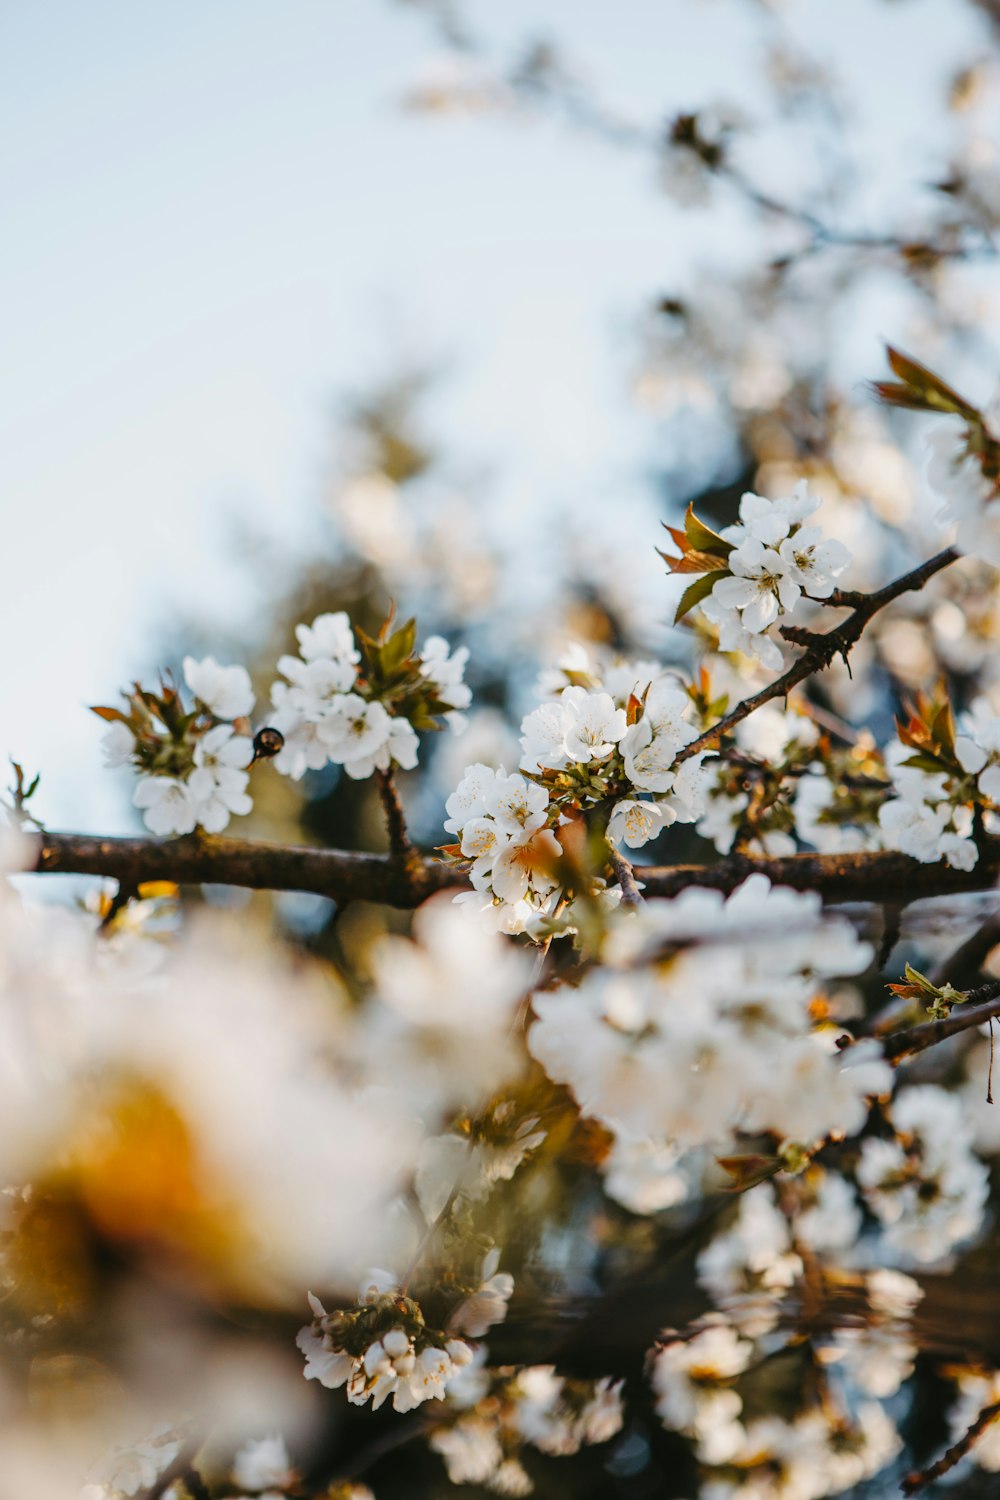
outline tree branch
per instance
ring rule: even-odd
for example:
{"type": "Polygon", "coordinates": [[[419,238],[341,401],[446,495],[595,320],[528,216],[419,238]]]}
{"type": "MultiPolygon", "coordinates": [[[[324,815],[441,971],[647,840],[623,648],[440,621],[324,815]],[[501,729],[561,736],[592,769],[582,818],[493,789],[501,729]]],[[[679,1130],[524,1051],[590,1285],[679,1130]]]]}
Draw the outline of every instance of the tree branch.
{"type": "Polygon", "coordinates": [[[385,771],[375,770],[375,779],[385,817],[391,852],[398,856],[409,856],[413,849],[407,829],[403,807],[395,781],[393,769],[385,771]]]}
{"type": "Polygon", "coordinates": [[[984,1408],[965,1434],[934,1463],[924,1470],[911,1472],[902,1480],[901,1489],[905,1496],[912,1495],[947,1473],[965,1457],[985,1430],[1000,1417],[1000,1400],[984,1408]]]}
{"type": "Polygon", "coordinates": [[[323,895],[340,902],[350,899],[366,900],[404,908],[416,906],[440,889],[464,887],[468,882],[463,870],[426,857],[408,858],[258,842],[200,834],[165,841],[149,838],[112,838],[47,832],[39,837],[35,873],[73,873],[106,876],[132,886],[163,880],[183,884],[224,884],[254,889],[303,891],[323,895]]]}
{"type": "Polygon", "coordinates": [[[642,904],[643,898],[637,882],[633,866],[608,839],[608,862],[621,888],[623,904],[635,906],[642,904]]]}
{"type": "MultiPolygon", "coordinates": [[[[194,835],[167,841],[145,838],[108,838],[79,834],[45,832],[36,838],[37,855],[30,872],[42,874],[84,874],[107,877],[132,886],[163,880],[183,884],[225,884],[253,889],[290,890],[320,894],[336,901],[365,900],[403,908],[414,907],[438,891],[468,889],[467,871],[415,851],[407,858],[266,843],[218,836],[194,835]]],[[[772,884],[817,891],[826,902],[907,902],[920,898],[990,888],[1000,873],[1000,837],[984,837],[977,865],[970,871],[955,870],[943,863],[923,864],[895,851],[833,855],[801,854],[780,858],[754,858],[736,853],[709,865],[637,866],[647,896],[676,896],[691,885],[731,892],[755,871],[765,874],[772,884]]]]}
{"type": "Polygon", "coordinates": [[[790,640],[807,648],[788,670],[773,682],[739,704],[714,726],[679,751],[675,760],[679,763],[716,744],[719,739],[764,704],[788,695],[793,688],[827,666],[839,655],[846,661],[851,650],[874,615],[904,593],[922,588],[931,577],[958,559],[961,554],[954,548],[948,548],[884,587],[867,595],[850,591],[836,591],[824,602],[832,606],[851,606],[852,614],[832,631],[819,634],[794,627],[784,627],[782,633],[790,640]]]}
{"type": "Polygon", "coordinates": [[[932,982],[939,985],[947,982],[959,989],[966,987],[968,982],[978,976],[984,963],[991,953],[1000,943],[1000,912],[995,912],[981,924],[971,936],[936,966],[931,975],[932,982]]]}
{"type": "Polygon", "coordinates": [[[882,1039],[883,1052],[887,1060],[895,1062],[923,1051],[952,1037],[974,1028],[1000,1015],[1000,980],[994,980],[970,992],[967,1000],[956,1006],[950,1015],[913,1026],[888,1035],[882,1039]]]}

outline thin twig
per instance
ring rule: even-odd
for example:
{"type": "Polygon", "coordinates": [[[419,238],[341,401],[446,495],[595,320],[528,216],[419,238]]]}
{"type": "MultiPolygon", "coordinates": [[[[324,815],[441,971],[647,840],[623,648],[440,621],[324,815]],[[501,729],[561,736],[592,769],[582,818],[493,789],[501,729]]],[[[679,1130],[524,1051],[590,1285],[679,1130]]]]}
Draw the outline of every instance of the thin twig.
{"type": "Polygon", "coordinates": [[[1000,980],[994,980],[970,992],[967,1000],[957,1005],[947,1017],[921,1023],[886,1036],[882,1041],[884,1055],[889,1061],[896,1062],[989,1021],[1000,1014],[1000,980]]]}
{"type": "Polygon", "coordinates": [[[905,593],[922,588],[931,577],[958,559],[961,554],[954,548],[948,548],[879,590],[866,594],[837,591],[826,602],[831,605],[849,605],[853,611],[845,621],[827,633],[816,633],[793,627],[784,627],[782,633],[790,640],[805,647],[801,656],[776,680],[740,703],[713,727],[679,750],[676,759],[678,763],[716,745],[719,739],[764,704],[787,696],[794,687],[828,666],[839,655],[847,662],[850,652],[875,614],[905,593]]]}
{"type": "Polygon", "coordinates": [[[989,1023],[990,1047],[990,1054],[986,1101],[990,1105],[994,1104],[992,1089],[995,1049],[994,1018],[990,1016],[989,1023]]]}
{"type": "Polygon", "coordinates": [[[398,857],[405,857],[413,853],[413,846],[409,837],[404,812],[392,768],[386,771],[375,770],[375,779],[385,815],[391,853],[398,857]]]}
{"type": "MultiPolygon", "coordinates": [[[[423,1435],[427,1428],[426,1418],[422,1416],[409,1419],[396,1417],[389,1429],[365,1447],[355,1459],[339,1471],[338,1478],[353,1479],[366,1473],[383,1457],[423,1435]]],[[[323,1494],[328,1494],[330,1490],[324,1485],[323,1494]]],[[[336,1480],[332,1490],[336,1494],[336,1480]]]]}
{"type": "Polygon", "coordinates": [[[904,1495],[911,1496],[950,1471],[967,1455],[977,1440],[988,1427],[1000,1417],[1000,1400],[983,1409],[965,1434],[935,1462],[925,1469],[911,1472],[902,1480],[901,1489],[904,1495]]]}
{"type": "MultiPolygon", "coordinates": [[[[995,253],[988,235],[977,245],[960,238],[917,244],[900,234],[836,228],[805,207],[766,192],[720,150],[710,157],[694,144],[684,147],[701,160],[707,177],[723,179],[752,209],[798,227],[808,236],[802,255],[829,248],[842,248],[864,252],[888,252],[907,256],[919,251],[931,261],[952,258],[962,259],[995,253]]],[[[662,154],[664,146],[663,132],[611,114],[603,102],[588,94],[561,71],[527,66],[503,76],[505,85],[533,102],[561,110],[570,125],[615,147],[662,154]]],[[[464,26],[459,33],[461,50],[485,54],[483,42],[464,26]]],[[[995,0],[975,0],[985,8],[992,8],[995,0]]],[[[448,39],[456,46],[454,35],[448,39]]]]}
{"type": "Polygon", "coordinates": [[[636,880],[632,865],[610,841],[608,841],[608,861],[622,891],[622,904],[636,906],[643,904],[643,897],[636,880]]]}
{"type": "Polygon", "coordinates": [[[970,937],[937,965],[931,975],[932,982],[938,986],[948,981],[956,988],[961,988],[980,973],[982,965],[994,948],[1000,945],[1000,911],[991,914],[970,937]]]}

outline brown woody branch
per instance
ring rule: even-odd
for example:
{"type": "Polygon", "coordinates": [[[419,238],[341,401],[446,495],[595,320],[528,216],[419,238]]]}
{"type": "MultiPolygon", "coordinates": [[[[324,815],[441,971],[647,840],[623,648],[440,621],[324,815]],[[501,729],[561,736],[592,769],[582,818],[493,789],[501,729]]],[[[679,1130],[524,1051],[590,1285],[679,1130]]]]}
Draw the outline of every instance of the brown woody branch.
{"type": "Polygon", "coordinates": [[[623,905],[642,905],[643,898],[632,865],[609,840],[608,843],[608,863],[621,888],[623,905]]]}
{"type": "Polygon", "coordinates": [[[1000,1400],[984,1408],[965,1434],[934,1463],[925,1469],[909,1473],[901,1482],[901,1490],[905,1496],[913,1495],[950,1471],[969,1453],[977,1440],[1000,1416],[1000,1400]]]}
{"type": "Polygon", "coordinates": [[[817,633],[793,627],[784,627],[782,633],[792,642],[806,647],[801,656],[779,678],[739,704],[718,723],[679,751],[676,760],[680,762],[715,745],[721,737],[766,703],[788,696],[791,690],[817,672],[826,668],[839,655],[847,662],[850,652],[875,614],[904,593],[921,589],[931,577],[958,559],[961,554],[954,548],[948,548],[879,590],[866,594],[849,591],[836,591],[824,603],[834,606],[851,606],[852,612],[846,620],[829,632],[817,633]]]}
{"type": "MultiPolygon", "coordinates": [[[[116,838],[48,832],[38,835],[33,872],[43,874],[84,874],[113,878],[131,888],[159,880],[183,884],[225,884],[253,889],[301,891],[323,895],[336,901],[363,900],[404,908],[414,907],[438,891],[468,889],[467,871],[414,851],[408,856],[369,854],[258,842],[198,834],[166,841],[149,838],[116,838]]],[[[737,853],[710,865],[678,865],[636,868],[646,896],[675,896],[691,885],[731,892],[754,871],[764,873],[773,884],[818,892],[827,902],[898,902],[992,887],[1000,873],[1000,838],[983,837],[978,864],[970,871],[955,870],[942,863],[923,864],[895,851],[831,855],[801,854],[780,858],[754,858],[737,853]]]]}
{"type": "Polygon", "coordinates": [[[247,888],[318,893],[339,902],[358,899],[400,907],[414,907],[440,889],[462,887],[468,882],[462,870],[426,857],[369,854],[286,845],[199,834],[166,841],[142,837],[110,838],[73,834],[46,833],[40,836],[34,872],[88,874],[114,878],[132,889],[148,882],[167,881],[179,884],[222,884],[247,888]]]}
{"type": "Polygon", "coordinates": [[[936,966],[931,976],[932,982],[939,985],[948,982],[958,989],[966,988],[968,983],[979,975],[983,965],[990,954],[1000,943],[1000,911],[989,916],[971,936],[936,966]]]}
{"type": "Polygon", "coordinates": [[[397,856],[409,856],[413,849],[407,829],[403,807],[392,770],[383,771],[376,769],[375,778],[385,817],[391,852],[397,856]]]}
{"type": "Polygon", "coordinates": [[[957,1005],[949,1016],[924,1022],[888,1035],[882,1040],[883,1052],[887,1059],[894,1062],[921,1052],[950,1038],[977,1027],[1000,1015],[1000,980],[993,980],[970,992],[967,1000],[957,1005]]]}

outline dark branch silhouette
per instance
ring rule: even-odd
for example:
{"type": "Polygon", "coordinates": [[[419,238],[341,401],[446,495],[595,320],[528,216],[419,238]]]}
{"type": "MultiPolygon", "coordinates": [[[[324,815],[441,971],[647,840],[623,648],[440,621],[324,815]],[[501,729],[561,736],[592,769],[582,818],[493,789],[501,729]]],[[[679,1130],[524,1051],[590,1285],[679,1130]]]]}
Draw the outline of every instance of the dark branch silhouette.
{"type": "MultiPolygon", "coordinates": [[[[469,888],[466,869],[413,851],[406,856],[372,854],[277,844],[198,834],[167,841],[145,837],[111,838],[71,833],[39,834],[32,872],[42,874],[85,874],[111,878],[134,888],[148,882],[171,881],[180,884],[223,884],[249,888],[316,893],[340,903],[362,900],[411,909],[438,891],[469,888]]],[[[826,902],[906,902],[921,898],[990,888],[1000,873],[1000,838],[983,838],[979,861],[971,871],[956,870],[941,862],[926,865],[894,850],[826,855],[805,853],[779,858],[733,854],[710,865],[682,864],[634,868],[645,896],[676,896],[691,885],[730,892],[754,872],[764,873],[773,884],[818,892],[826,902]]]]}

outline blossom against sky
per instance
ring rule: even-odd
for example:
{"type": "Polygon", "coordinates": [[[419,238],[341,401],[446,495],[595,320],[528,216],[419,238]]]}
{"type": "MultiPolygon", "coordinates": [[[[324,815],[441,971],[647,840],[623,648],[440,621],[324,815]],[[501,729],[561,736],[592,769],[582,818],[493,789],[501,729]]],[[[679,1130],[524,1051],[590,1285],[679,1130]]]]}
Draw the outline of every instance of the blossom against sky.
{"type": "MultiPolygon", "coordinates": [[[[450,444],[500,469],[506,498],[579,495],[581,506],[639,484],[640,444],[625,392],[635,310],[679,278],[698,253],[740,255],[720,216],[686,216],[656,188],[652,166],[541,120],[517,127],[501,117],[423,120],[398,107],[408,89],[450,67],[422,14],[377,0],[301,0],[279,9],[263,0],[177,0],[169,7],[135,9],[123,0],[37,0],[0,18],[0,181],[9,213],[0,254],[6,354],[0,405],[0,487],[5,563],[0,615],[4,642],[0,745],[44,772],[43,816],[105,828],[125,816],[113,788],[94,794],[97,731],[81,704],[106,698],[123,673],[143,667],[180,609],[222,619],[248,604],[226,537],[232,515],[286,542],[303,536],[324,486],[332,400],[403,354],[452,362],[435,418],[450,444]]],[[[560,0],[513,0],[501,9],[472,3],[468,16],[507,57],[525,40],[552,34],[618,109],[647,122],[725,96],[753,108],[760,85],[753,8],[719,0],[612,8],[560,0]]],[[[800,0],[782,11],[825,61],[849,74],[866,104],[856,130],[895,124],[872,174],[873,208],[904,189],[927,140],[921,102],[974,47],[983,22],[945,0],[911,0],[903,28],[892,6],[849,0],[832,10],[800,0]],[[865,48],[853,42],[863,15],[865,48]]],[[[877,332],[893,335],[891,307],[877,332]]]]}

